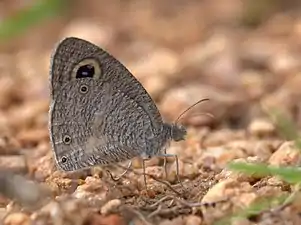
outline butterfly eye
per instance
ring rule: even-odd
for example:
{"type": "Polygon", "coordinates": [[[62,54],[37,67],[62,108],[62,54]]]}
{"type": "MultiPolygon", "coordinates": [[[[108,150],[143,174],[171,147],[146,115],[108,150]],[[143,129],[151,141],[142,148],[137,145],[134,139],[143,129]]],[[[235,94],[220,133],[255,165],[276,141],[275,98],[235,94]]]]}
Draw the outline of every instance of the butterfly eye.
{"type": "Polygon", "coordinates": [[[75,79],[79,79],[92,78],[97,79],[99,78],[101,74],[101,70],[99,62],[96,59],[90,58],[86,59],[85,59],[78,63],[73,69],[72,74],[72,78],[75,79]]]}

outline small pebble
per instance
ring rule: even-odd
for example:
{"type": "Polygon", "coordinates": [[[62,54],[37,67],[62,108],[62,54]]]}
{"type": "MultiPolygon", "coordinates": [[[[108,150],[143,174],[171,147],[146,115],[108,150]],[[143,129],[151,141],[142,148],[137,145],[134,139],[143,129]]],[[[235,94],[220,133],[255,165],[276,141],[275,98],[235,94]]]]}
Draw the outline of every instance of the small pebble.
{"type": "Polygon", "coordinates": [[[275,130],[276,130],[275,126],[270,120],[257,118],[252,121],[248,128],[248,130],[252,135],[261,137],[262,136],[266,136],[274,134],[275,130]]]}
{"type": "Polygon", "coordinates": [[[108,202],[103,206],[102,206],[101,210],[101,214],[104,215],[106,215],[117,209],[121,204],[121,201],[118,199],[114,199],[112,200],[111,200],[108,202]]]}
{"type": "Polygon", "coordinates": [[[300,150],[295,146],[294,142],[285,142],[272,154],[268,162],[269,162],[270,165],[277,166],[300,166],[301,164],[301,157],[300,150]]]}
{"type": "Polygon", "coordinates": [[[4,220],[4,225],[31,225],[31,221],[29,216],[23,213],[11,213],[13,214],[9,214],[4,220]]]}

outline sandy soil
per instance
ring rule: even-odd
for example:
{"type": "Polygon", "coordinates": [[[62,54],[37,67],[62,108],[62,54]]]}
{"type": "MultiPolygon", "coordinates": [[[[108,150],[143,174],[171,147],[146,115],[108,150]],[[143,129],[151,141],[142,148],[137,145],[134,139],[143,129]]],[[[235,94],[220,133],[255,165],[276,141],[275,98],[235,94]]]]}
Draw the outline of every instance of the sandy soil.
{"type": "MultiPolygon", "coordinates": [[[[100,0],[82,1],[71,1],[63,15],[44,22],[30,29],[23,35],[0,44],[0,193],[0,217],[4,225],[52,224],[57,225],[117,225],[130,224],[191,225],[212,224],[243,209],[260,200],[294,192],[292,186],[274,177],[250,176],[227,169],[227,164],[234,161],[245,162],[261,162],[277,166],[299,166],[301,159],[300,153],[290,140],[285,140],[279,133],[275,124],[267,114],[274,107],[280,110],[297,125],[301,125],[301,116],[299,106],[301,95],[300,53],[301,47],[301,19],[298,1],[242,1],[236,0],[174,1],[144,0],[136,1],[100,0]],[[173,158],[168,158],[166,178],[163,166],[163,159],[155,157],[148,161],[146,170],[148,189],[144,187],[141,161],[134,158],[132,170],[115,183],[103,167],[96,167],[89,170],[65,173],[56,169],[49,141],[48,125],[49,93],[48,77],[50,54],[56,42],[65,36],[77,36],[88,40],[104,48],[121,61],[141,82],[153,98],[166,121],[173,122],[181,112],[198,100],[208,97],[210,101],[197,105],[180,122],[187,127],[188,134],[185,141],[171,144],[167,151],[179,156],[179,175],[184,188],[176,180],[176,163],[173,158]]],[[[233,220],[230,224],[242,225],[257,224],[301,224],[299,197],[298,193],[295,201],[289,204],[263,211],[257,215],[233,220]]],[[[0,16],[14,15],[21,6],[20,1],[4,1],[0,3],[0,16]]],[[[108,168],[116,176],[122,172],[122,168],[108,168]]]]}

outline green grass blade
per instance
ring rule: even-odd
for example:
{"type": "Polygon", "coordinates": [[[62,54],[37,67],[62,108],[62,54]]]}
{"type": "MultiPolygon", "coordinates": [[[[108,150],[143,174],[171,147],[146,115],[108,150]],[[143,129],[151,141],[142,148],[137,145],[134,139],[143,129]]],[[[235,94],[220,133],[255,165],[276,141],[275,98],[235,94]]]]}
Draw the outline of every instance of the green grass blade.
{"type": "Polygon", "coordinates": [[[293,184],[297,184],[301,182],[301,169],[297,167],[280,167],[268,166],[263,164],[245,163],[230,163],[228,166],[229,169],[236,171],[245,173],[254,176],[267,176],[272,175],[280,177],[283,180],[289,183],[293,184]]]}
{"type": "Polygon", "coordinates": [[[19,35],[30,27],[36,24],[49,17],[57,15],[64,9],[66,4],[66,0],[38,0],[29,8],[20,10],[19,13],[12,17],[3,20],[0,24],[0,40],[5,40],[13,37],[19,35]]]}

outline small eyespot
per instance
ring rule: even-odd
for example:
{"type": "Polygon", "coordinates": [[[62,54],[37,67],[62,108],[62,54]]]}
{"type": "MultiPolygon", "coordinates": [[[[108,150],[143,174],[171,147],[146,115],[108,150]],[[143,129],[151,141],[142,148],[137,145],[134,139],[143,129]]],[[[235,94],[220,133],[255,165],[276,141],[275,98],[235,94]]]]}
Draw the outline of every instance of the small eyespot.
{"type": "Polygon", "coordinates": [[[84,85],[81,85],[80,87],[80,91],[83,95],[84,94],[88,92],[88,86],[84,85]]]}
{"type": "Polygon", "coordinates": [[[71,143],[71,137],[69,135],[65,135],[63,138],[63,142],[68,145],[69,144],[71,143]]]}
{"type": "Polygon", "coordinates": [[[66,163],[67,161],[67,157],[65,156],[64,155],[61,159],[61,160],[62,163],[66,163]]]}

